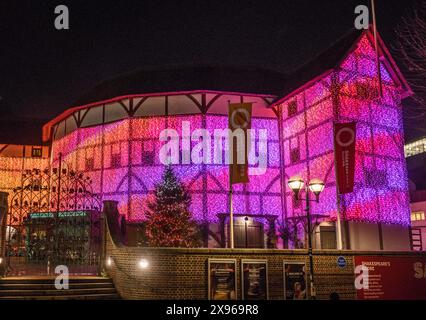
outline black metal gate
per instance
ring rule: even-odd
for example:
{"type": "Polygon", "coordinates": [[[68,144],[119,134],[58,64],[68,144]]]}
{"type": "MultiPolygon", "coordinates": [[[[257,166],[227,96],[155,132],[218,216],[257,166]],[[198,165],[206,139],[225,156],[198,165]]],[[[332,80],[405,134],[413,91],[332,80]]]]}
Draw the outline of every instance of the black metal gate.
{"type": "Polygon", "coordinates": [[[100,199],[92,192],[91,180],[83,174],[69,169],[65,163],[60,162],[59,168],[25,170],[22,175],[20,186],[15,188],[11,198],[6,229],[6,256],[7,264],[6,275],[10,276],[54,274],[57,265],[67,265],[70,274],[97,274],[99,266],[102,242],[102,227],[100,211],[100,199]]]}

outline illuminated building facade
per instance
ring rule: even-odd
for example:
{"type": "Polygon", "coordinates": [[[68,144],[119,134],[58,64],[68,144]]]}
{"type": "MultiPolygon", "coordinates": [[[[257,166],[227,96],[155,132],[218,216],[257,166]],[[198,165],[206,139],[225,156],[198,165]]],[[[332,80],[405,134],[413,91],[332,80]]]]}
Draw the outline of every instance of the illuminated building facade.
{"type": "Polygon", "coordinates": [[[423,138],[416,140],[406,144],[405,145],[404,147],[405,155],[407,158],[418,154],[425,153],[426,151],[426,139],[424,136],[423,138]]]}
{"type": "Polygon", "coordinates": [[[412,194],[411,211],[411,220],[412,228],[411,233],[413,250],[420,251],[426,251],[426,214],[425,216],[426,208],[426,193],[424,190],[421,192],[415,193],[414,196],[412,194]]]}
{"type": "MultiPolygon", "coordinates": [[[[189,74],[180,70],[144,74],[144,81],[136,74],[101,84],[72,107],[43,126],[43,142],[50,147],[50,160],[29,165],[57,164],[60,158],[79,171],[83,171],[92,178],[94,191],[105,200],[116,200],[121,214],[131,223],[143,221],[147,202],[164,169],[159,159],[159,149],[164,143],[159,140],[160,131],[167,128],[182,132],[182,121],[189,121],[193,129],[224,129],[228,127],[227,111],[229,102],[253,102],[252,129],[267,129],[267,167],[265,175],[251,176],[249,184],[234,186],[234,212],[242,218],[249,217],[253,235],[249,247],[270,246],[278,231],[277,226],[285,224],[301,212],[302,206],[293,200],[286,181],[292,176],[301,175],[304,179],[321,178],[326,184],[319,203],[313,205],[313,213],[323,216],[315,231],[316,247],[333,248],[336,231],[334,225],[338,209],[342,218],[345,247],[353,249],[410,249],[409,234],[410,218],[407,175],[404,156],[401,99],[411,92],[382,42],[380,46],[383,98],[370,94],[377,91],[375,56],[370,33],[356,31],[346,36],[312,62],[308,63],[288,79],[273,73],[260,75],[219,72],[209,68],[195,68],[189,74]],[[353,121],[357,121],[355,192],[342,197],[338,207],[335,184],[332,121],[353,121]],[[216,78],[221,78],[233,84],[222,86],[208,77],[216,72],[216,78]],[[165,86],[157,85],[159,73],[169,83],[165,86]],[[138,80],[150,84],[138,88],[138,80]]],[[[179,164],[172,167],[191,192],[193,218],[209,227],[208,246],[213,247],[225,246],[227,242],[226,230],[229,195],[228,166],[224,164],[179,164]]],[[[12,166],[16,170],[25,167],[21,156],[15,160],[5,157],[2,161],[2,173],[12,166]]],[[[1,188],[6,189],[17,180],[12,174],[10,180],[1,188]]],[[[237,229],[247,225],[236,223],[237,229]]],[[[279,239],[278,248],[284,244],[279,239]]]]}
{"type": "Polygon", "coordinates": [[[407,163],[410,193],[410,199],[412,234],[412,242],[413,250],[422,251],[426,251],[426,221],[425,217],[426,207],[426,174],[424,169],[426,165],[425,139],[424,137],[410,142],[405,145],[405,154],[407,163]]]}
{"type": "Polygon", "coordinates": [[[20,185],[21,173],[26,170],[31,170],[34,168],[44,168],[49,166],[49,146],[33,145],[0,144],[0,191],[11,193],[15,187],[20,185]]]}
{"type": "MultiPolygon", "coordinates": [[[[340,215],[345,222],[342,229],[344,246],[356,249],[400,249],[409,248],[409,228],[410,224],[407,170],[404,155],[401,99],[409,92],[409,88],[398,73],[397,68],[382,42],[379,49],[381,56],[380,62],[383,97],[379,98],[375,52],[371,35],[368,31],[354,42],[348,40],[349,49],[347,54],[340,57],[340,62],[300,88],[291,91],[282,99],[274,103],[280,112],[284,176],[286,180],[295,175],[300,175],[307,181],[314,178],[322,179],[326,183],[321,202],[312,204],[314,213],[329,216],[328,221],[335,221],[339,209],[340,215]],[[349,122],[356,121],[356,155],[354,192],[341,196],[338,205],[335,179],[333,145],[333,122],[349,122]]],[[[284,182],[285,207],[287,215],[291,217],[302,210],[302,206],[292,200],[292,192],[284,182]]],[[[334,225],[322,223],[317,230],[321,236],[321,228],[334,231],[334,225]]],[[[304,69],[315,68],[318,61],[306,65],[304,69]]],[[[324,235],[321,241],[323,247],[327,245],[324,235]]],[[[316,60],[328,59],[326,54],[316,60]]],[[[336,240],[332,236],[332,244],[336,240]]]]}

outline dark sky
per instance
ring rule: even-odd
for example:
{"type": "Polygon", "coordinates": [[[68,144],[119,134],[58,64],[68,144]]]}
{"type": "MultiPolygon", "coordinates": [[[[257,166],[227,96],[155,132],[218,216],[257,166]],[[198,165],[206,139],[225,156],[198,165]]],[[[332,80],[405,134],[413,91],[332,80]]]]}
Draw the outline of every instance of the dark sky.
{"type": "MultiPolygon", "coordinates": [[[[134,1],[118,0],[114,1],[18,0],[0,0],[0,95],[16,114],[30,117],[49,118],[58,114],[69,106],[83,93],[102,80],[119,74],[146,67],[182,64],[209,64],[242,65],[263,67],[285,72],[289,72],[315,55],[353,27],[355,5],[370,3],[360,0],[328,0],[232,1],[228,0],[214,1],[201,0],[195,1],[154,1],[142,0],[134,1]],[[54,28],[54,7],[61,4],[67,5],[70,11],[70,30],[59,31],[54,28]]],[[[403,14],[407,13],[413,4],[413,0],[376,0],[378,27],[387,43],[391,43],[394,37],[393,30],[403,14]]]]}

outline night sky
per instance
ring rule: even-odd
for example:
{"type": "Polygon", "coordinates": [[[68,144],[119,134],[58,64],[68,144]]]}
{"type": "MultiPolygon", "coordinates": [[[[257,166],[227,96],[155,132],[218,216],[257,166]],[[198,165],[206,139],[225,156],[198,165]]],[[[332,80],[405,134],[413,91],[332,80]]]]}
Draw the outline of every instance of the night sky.
{"type": "MultiPolygon", "coordinates": [[[[288,73],[317,54],[353,27],[355,5],[370,3],[360,0],[284,0],[272,2],[264,1],[154,1],[126,1],[0,0],[0,93],[3,103],[17,115],[49,119],[64,110],[98,82],[120,74],[147,67],[186,64],[200,64],[254,66],[272,69],[288,73]],[[70,11],[70,30],[57,31],[54,27],[54,7],[61,4],[67,5],[70,11]]],[[[409,0],[376,0],[378,27],[386,43],[390,45],[394,38],[394,29],[403,15],[408,13],[415,1],[409,0]]]]}

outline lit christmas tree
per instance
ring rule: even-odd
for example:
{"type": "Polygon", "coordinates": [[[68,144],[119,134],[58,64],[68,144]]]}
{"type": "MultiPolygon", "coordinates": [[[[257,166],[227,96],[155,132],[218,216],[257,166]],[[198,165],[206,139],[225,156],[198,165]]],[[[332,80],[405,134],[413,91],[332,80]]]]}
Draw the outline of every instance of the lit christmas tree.
{"type": "Polygon", "coordinates": [[[155,187],[155,199],[148,203],[148,209],[146,213],[146,234],[149,246],[156,247],[199,247],[201,244],[199,229],[195,221],[192,220],[192,216],[189,209],[191,202],[191,198],[184,186],[175,175],[171,167],[169,165],[165,170],[162,178],[162,182],[155,187]]]}

